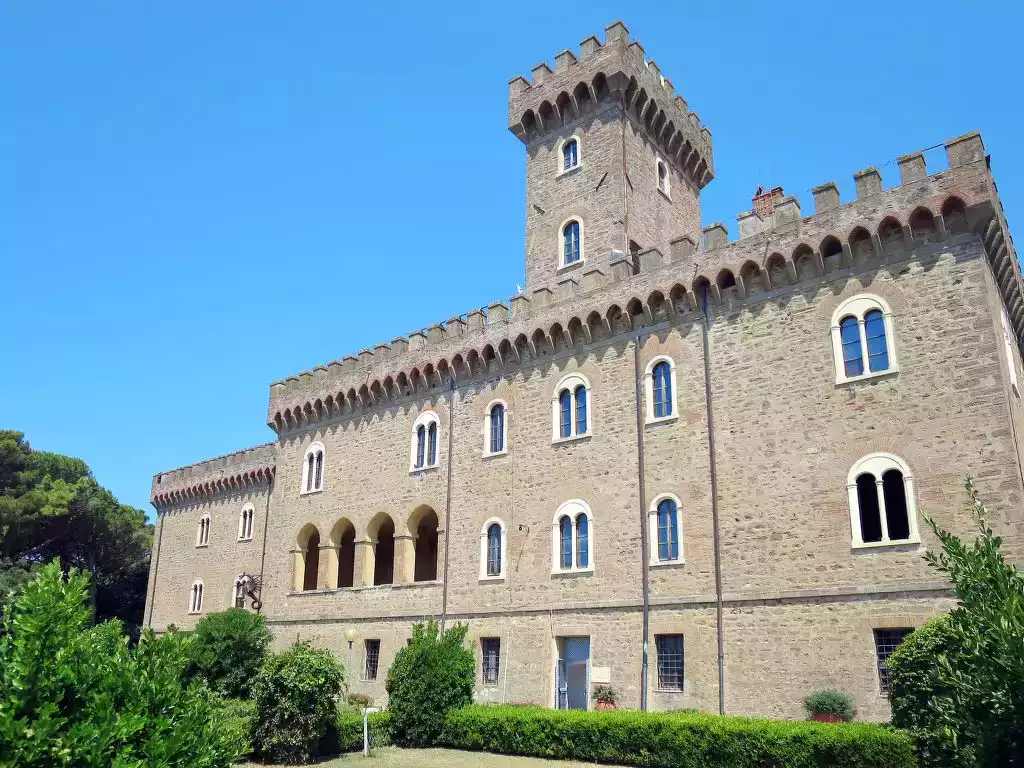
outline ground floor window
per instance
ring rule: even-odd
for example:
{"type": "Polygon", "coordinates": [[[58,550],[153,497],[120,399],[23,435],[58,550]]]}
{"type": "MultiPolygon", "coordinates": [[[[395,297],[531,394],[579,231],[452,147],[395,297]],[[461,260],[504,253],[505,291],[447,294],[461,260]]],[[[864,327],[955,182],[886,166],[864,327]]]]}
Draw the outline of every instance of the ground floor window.
{"type": "Polygon", "coordinates": [[[657,656],[658,690],[684,691],[684,637],[680,634],[655,635],[657,656]]]}
{"type": "Polygon", "coordinates": [[[368,639],[364,641],[365,651],[365,680],[369,681],[377,679],[380,650],[380,639],[368,639]]]}
{"type": "Polygon", "coordinates": [[[913,630],[912,628],[887,628],[887,629],[874,629],[874,638],[880,688],[881,693],[888,693],[890,684],[889,672],[885,665],[886,661],[892,653],[913,630]]]}
{"type": "Polygon", "coordinates": [[[481,638],[482,662],[482,678],[485,685],[497,685],[499,672],[500,658],[500,638],[481,638]]]}

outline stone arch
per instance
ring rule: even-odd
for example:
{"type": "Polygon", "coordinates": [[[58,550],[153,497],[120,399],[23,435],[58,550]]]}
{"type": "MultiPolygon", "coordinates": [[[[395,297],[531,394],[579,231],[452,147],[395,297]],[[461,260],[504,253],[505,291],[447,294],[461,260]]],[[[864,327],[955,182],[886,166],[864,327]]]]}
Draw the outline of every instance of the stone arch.
{"type": "Polygon", "coordinates": [[[429,505],[421,504],[414,509],[407,522],[408,530],[411,537],[411,546],[407,548],[410,557],[403,558],[406,563],[406,578],[410,581],[432,581],[438,579],[438,540],[439,518],[434,509],[429,505]]]}
{"type": "Polygon", "coordinates": [[[300,530],[296,538],[294,553],[293,587],[294,591],[302,591],[315,590],[318,586],[320,534],[316,526],[311,523],[306,523],[300,530]]]}
{"type": "Polygon", "coordinates": [[[723,268],[718,274],[716,278],[716,284],[721,292],[724,292],[729,289],[734,289],[737,283],[733,272],[727,268],[723,268]]]}
{"type": "Polygon", "coordinates": [[[933,242],[938,239],[938,234],[934,216],[928,208],[922,206],[915,209],[911,214],[908,221],[914,241],[918,244],[933,242]]]}
{"type": "Polygon", "coordinates": [[[576,104],[577,115],[583,115],[591,106],[593,101],[588,86],[585,82],[579,82],[575,87],[572,94],[576,104]]]}
{"type": "Polygon", "coordinates": [[[706,276],[700,275],[693,281],[693,292],[694,298],[698,305],[698,309],[703,309],[705,302],[710,303],[711,299],[711,285],[710,281],[706,276]]]}
{"type": "Polygon", "coordinates": [[[765,269],[773,288],[779,288],[790,284],[790,278],[787,272],[785,257],[781,254],[776,252],[771,255],[767,260],[765,269]]]}
{"type": "Polygon", "coordinates": [[[874,252],[874,244],[870,233],[864,227],[857,226],[850,234],[848,238],[854,267],[860,267],[872,261],[877,256],[874,252]]]}
{"type": "Polygon", "coordinates": [[[605,324],[600,314],[597,310],[593,310],[587,317],[587,325],[592,339],[601,339],[605,334],[605,324]]]}
{"type": "Polygon", "coordinates": [[[833,272],[840,268],[842,262],[843,252],[842,245],[838,238],[833,235],[829,235],[824,238],[820,245],[820,251],[826,273],[833,272]]]}
{"type": "Polygon", "coordinates": [[[891,216],[887,216],[880,224],[878,228],[878,235],[882,248],[882,252],[885,257],[889,257],[904,250],[905,245],[902,227],[897,219],[891,216]]]}
{"type": "Polygon", "coordinates": [[[740,279],[747,295],[755,294],[766,289],[763,280],[762,269],[754,262],[749,260],[741,267],[740,274],[740,279]]]}
{"type": "Polygon", "coordinates": [[[598,72],[592,80],[592,87],[594,96],[596,101],[600,101],[608,95],[609,89],[607,83],[607,78],[603,72],[598,72]]]}
{"type": "Polygon", "coordinates": [[[809,245],[805,244],[799,244],[793,253],[792,259],[796,272],[798,281],[812,279],[819,276],[819,270],[815,261],[813,251],[809,245]]]}
{"type": "Polygon", "coordinates": [[[355,583],[355,527],[351,521],[343,517],[338,520],[331,529],[330,541],[328,577],[330,586],[341,588],[352,587],[355,583]]]}
{"type": "Polygon", "coordinates": [[[568,119],[572,119],[574,111],[571,98],[566,91],[561,91],[556,99],[555,105],[558,113],[561,125],[565,125],[568,119]]]}
{"type": "Polygon", "coordinates": [[[671,288],[669,292],[669,300],[676,314],[681,314],[687,311],[686,301],[687,291],[686,287],[680,283],[676,283],[671,288]]]}
{"type": "Polygon", "coordinates": [[[368,546],[364,546],[364,583],[373,585],[390,584],[394,582],[395,548],[395,524],[391,517],[386,512],[380,511],[373,517],[367,527],[367,540],[368,546]]]}
{"type": "Polygon", "coordinates": [[[969,232],[969,227],[966,216],[966,206],[963,200],[956,196],[951,196],[944,201],[941,208],[941,214],[943,217],[945,228],[947,232],[957,234],[969,232]]]}
{"type": "Polygon", "coordinates": [[[665,300],[665,296],[661,291],[656,289],[650,293],[647,299],[647,306],[651,317],[655,322],[659,322],[668,318],[671,312],[671,305],[665,300]]]}

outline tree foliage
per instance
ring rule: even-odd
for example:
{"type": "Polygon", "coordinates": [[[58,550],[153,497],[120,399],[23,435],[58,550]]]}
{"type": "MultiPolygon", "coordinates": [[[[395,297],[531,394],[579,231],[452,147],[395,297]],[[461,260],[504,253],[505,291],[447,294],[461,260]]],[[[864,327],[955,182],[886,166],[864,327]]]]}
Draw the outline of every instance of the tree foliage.
{"type": "Polygon", "coordinates": [[[942,545],[940,551],[926,553],[929,563],[949,577],[959,604],[945,619],[914,632],[892,656],[888,665],[892,674],[894,720],[924,735],[922,763],[926,765],[956,765],[1007,766],[1024,765],[1024,578],[1013,565],[1006,563],[1001,550],[1002,540],[989,525],[987,512],[969,477],[966,486],[978,535],[970,545],[926,518],[942,545]]]}
{"type": "Polygon", "coordinates": [[[213,690],[227,698],[244,699],[250,697],[253,682],[264,662],[272,637],[263,615],[233,607],[225,611],[208,614],[199,621],[193,634],[189,654],[189,674],[202,677],[213,690]]]}
{"type": "Polygon", "coordinates": [[[188,639],[174,632],[158,639],[148,630],[136,646],[130,643],[117,620],[90,627],[90,611],[86,608],[89,576],[72,568],[65,577],[58,562],[45,565],[11,605],[4,619],[4,632],[0,639],[0,764],[14,768],[93,768],[173,765],[182,768],[226,768],[240,756],[242,742],[236,729],[226,722],[217,698],[199,681],[182,685],[188,639]]]}
{"type": "Polygon", "coordinates": [[[32,449],[21,432],[2,430],[0,434],[0,607],[9,589],[25,582],[38,565],[59,559],[65,569],[78,568],[91,571],[91,600],[97,619],[120,618],[133,632],[141,623],[145,600],[152,532],[143,511],[120,503],[110,492],[98,484],[85,462],[79,459],[32,449]]]}
{"type": "Polygon", "coordinates": [[[432,619],[426,624],[420,623],[414,624],[412,642],[399,650],[387,674],[386,689],[389,695],[388,709],[392,715],[391,721],[395,743],[406,746],[431,746],[440,738],[447,712],[471,704],[475,681],[475,664],[473,654],[464,644],[469,625],[458,623],[440,634],[436,621],[432,619]]]}

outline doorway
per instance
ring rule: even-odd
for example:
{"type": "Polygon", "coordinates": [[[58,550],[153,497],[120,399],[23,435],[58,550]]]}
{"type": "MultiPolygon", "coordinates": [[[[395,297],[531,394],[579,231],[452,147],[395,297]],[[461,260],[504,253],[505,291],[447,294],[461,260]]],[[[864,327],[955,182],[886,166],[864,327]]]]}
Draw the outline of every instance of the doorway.
{"type": "Polygon", "coordinates": [[[557,660],[555,673],[556,683],[555,707],[559,709],[589,709],[590,651],[590,636],[556,637],[557,660]]]}

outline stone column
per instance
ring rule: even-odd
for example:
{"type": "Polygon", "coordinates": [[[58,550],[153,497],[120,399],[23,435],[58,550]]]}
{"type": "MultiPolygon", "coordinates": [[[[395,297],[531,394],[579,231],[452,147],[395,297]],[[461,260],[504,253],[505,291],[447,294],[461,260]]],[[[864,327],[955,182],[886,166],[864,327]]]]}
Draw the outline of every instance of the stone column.
{"type": "Polygon", "coordinates": [[[374,552],[375,540],[365,538],[355,541],[353,586],[369,586],[373,584],[374,561],[374,552]]]}
{"type": "Polygon", "coordinates": [[[304,550],[300,548],[295,548],[291,550],[293,557],[293,564],[292,587],[292,591],[302,591],[303,586],[304,568],[304,550]]]}
{"type": "Polygon", "coordinates": [[[338,557],[339,547],[329,544],[321,544],[319,548],[318,577],[317,576],[318,588],[325,589],[332,589],[337,587],[338,562],[338,557]]]}
{"type": "Polygon", "coordinates": [[[398,583],[408,583],[414,581],[415,555],[415,538],[409,534],[400,534],[396,532],[394,536],[394,573],[393,582],[398,583]]]}

